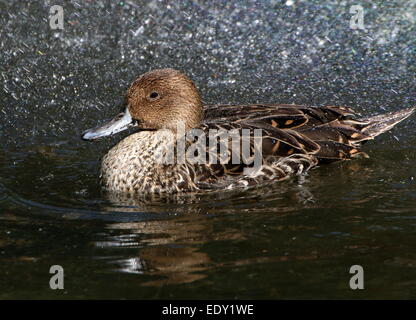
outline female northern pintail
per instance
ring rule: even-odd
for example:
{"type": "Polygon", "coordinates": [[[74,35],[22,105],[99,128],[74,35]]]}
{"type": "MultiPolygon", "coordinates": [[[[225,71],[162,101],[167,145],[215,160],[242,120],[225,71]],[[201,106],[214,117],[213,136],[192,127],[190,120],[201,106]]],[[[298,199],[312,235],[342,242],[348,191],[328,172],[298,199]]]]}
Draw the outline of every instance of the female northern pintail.
{"type": "MultiPolygon", "coordinates": [[[[280,104],[272,105],[204,105],[194,84],[187,76],[173,69],[161,69],[145,73],[132,83],[127,93],[123,112],[104,125],[88,130],[81,135],[84,140],[92,140],[117,133],[131,127],[136,127],[139,131],[128,136],[111,149],[102,159],[101,178],[102,185],[108,190],[131,193],[171,193],[208,190],[250,186],[273,180],[282,180],[288,177],[300,174],[319,164],[368,156],[359,148],[362,143],[388,130],[414,112],[415,108],[408,109],[367,118],[354,119],[354,113],[350,108],[333,106],[313,107],[280,104]],[[180,137],[178,128],[183,128],[184,132],[199,131],[199,138],[185,139],[187,147],[191,142],[202,141],[200,133],[209,135],[213,130],[216,141],[221,131],[239,133],[242,141],[239,146],[227,140],[224,148],[215,142],[214,147],[210,144],[206,153],[197,148],[192,149],[191,154],[200,153],[200,159],[211,161],[195,161],[195,158],[184,156],[179,162],[178,147],[180,137]],[[245,140],[252,160],[257,149],[261,150],[260,161],[257,166],[248,160],[242,145],[245,140]],[[214,154],[222,156],[221,161],[214,161],[208,156],[214,154]],[[260,130],[259,141],[251,134],[256,128],[260,130]]],[[[202,145],[207,146],[208,138],[202,145]]]]}

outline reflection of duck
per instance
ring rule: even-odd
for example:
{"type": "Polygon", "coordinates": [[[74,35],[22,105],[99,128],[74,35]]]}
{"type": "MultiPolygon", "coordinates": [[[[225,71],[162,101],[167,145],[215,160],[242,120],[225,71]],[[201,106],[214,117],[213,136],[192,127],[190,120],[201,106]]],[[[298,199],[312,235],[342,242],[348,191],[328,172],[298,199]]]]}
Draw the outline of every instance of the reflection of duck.
{"type": "Polygon", "coordinates": [[[149,274],[156,276],[162,276],[161,280],[153,280],[145,282],[141,285],[148,286],[156,286],[172,284],[188,283],[206,278],[206,275],[202,272],[207,270],[206,264],[208,264],[210,260],[206,253],[198,251],[198,248],[188,247],[165,247],[148,247],[141,250],[140,253],[141,258],[147,262],[147,266],[152,270],[149,274]]]}
{"type": "MultiPolygon", "coordinates": [[[[131,86],[126,97],[126,109],[107,124],[87,131],[83,135],[83,139],[91,140],[119,132],[131,126],[137,126],[141,131],[129,136],[112,148],[103,159],[101,173],[102,183],[107,190],[134,193],[173,193],[185,191],[197,191],[249,186],[272,180],[281,180],[294,175],[298,175],[319,164],[340,160],[345,160],[368,155],[359,149],[361,143],[383,133],[413,113],[414,108],[363,119],[354,119],[352,110],[345,107],[310,107],[290,105],[203,106],[198,92],[192,81],[180,72],[170,69],[150,71],[138,78],[131,86]],[[234,129],[241,134],[243,129],[262,129],[262,150],[260,166],[255,168],[241,161],[236,163],[232,161],[235,153],[244,158],[242,151],[232,148],[233,144],[228,144],[225,151],[227,162],[222,164],[214,163],[191,163],[188,159],[183,163],[161,163],[160,159],[167,156],[171,152],[173,144],[177,145],[176,134],[181,123],[186,130],[197,129],[207,134],[212,129],[229,131],[234,129]]],[[[249,142],[251,151],[255,150],[255,141],[250,138],[249,142]]],[[[213,152],[218,153],[218,145],[213,152]]]]}
{"type": "MultiPolygon", "coordinates": [[[[127,260],[117,261],[121,266],[121,272],[141,273],[155,278],[142,283],[142,285],[149,286],[157,286],[169,284],[188,283],[205,278],[207,269],[214,265],[208,254],[198,248],[203,244],[212,240],[213,228],[211,221],[208,217],[199,215],[189,215],[189,216],[156,221],[136,222],[118,223],[109,225],[111,229],[124,230],[130,230],[133,234],[118,239],[118,243],[114,244],[114,240],[109,245],[123,246],[123,240],[130,244],[135,234],[139,234],[141,239],[140,243],[143,247],[139,249],[139,256],[127,260]]],[[[238,230],[230,228],[223,232],[216,233],[215,240],[225,241],[228,240],[242,240],[246,237],[238,230]]],[[[102,246],[103,242],[99,244],[102,246]]]]}

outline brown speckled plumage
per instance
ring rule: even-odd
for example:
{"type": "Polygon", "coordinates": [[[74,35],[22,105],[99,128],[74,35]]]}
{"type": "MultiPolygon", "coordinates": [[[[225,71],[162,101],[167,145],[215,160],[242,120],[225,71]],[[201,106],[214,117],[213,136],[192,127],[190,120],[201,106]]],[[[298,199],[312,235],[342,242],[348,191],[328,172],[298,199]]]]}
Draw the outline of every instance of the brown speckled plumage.
{"type": "Polygon", "coordinates": [[[198,92],[192,81],[178,71],[170,69],[162,69],[147,73],[138,78],[131,86],[126,96],[127,111],[140,131],[127,137],[110,150],[102,159],[101,177],[102,185],[108,190],[129,193],[168,193],[189,192],[250,186],[269,181],[282,180],[305,172],[316,165],[341,160],[347,160],[359,157],[369,157],[360,148],[362,143],[388,130],[414,112],[414,108],[363,119],[354,119],[354,113],[350,108],[333,106],[313,107],[290,105],[211,105],[203,106],[198,92]],[[231,149],[227,149],[229,162],[224,164],[195,164],[187,162],[182,164],[164,164],[159,161],[171,150],[170,145],[175,143],[177,125],[182,123],[187,130],[197,128],[207,132],[211,129],[237,130],[248,129],[252,132],[256,129],[262,129],[262,165],[258,168],[249,168],[245,163],[231,164],[231,149]]]}
{"type": "Polygon", "coordinates": [[[181,165],[171,164],[164,165],[160,164],[160,159],[168,153],[170,144],[174,142],[174,134],[170,131],[165,129],[154,131],[142,131],[131,135],[125,138],[108,152],[104,157],[102,161],[101,176],[101,182],[105,189],[123,192],[143,192],[156,193],[188,191],[196,191],[197,188],[194,182],[190,177],[194,176],[193,168],[184,164],[181,165]]]}

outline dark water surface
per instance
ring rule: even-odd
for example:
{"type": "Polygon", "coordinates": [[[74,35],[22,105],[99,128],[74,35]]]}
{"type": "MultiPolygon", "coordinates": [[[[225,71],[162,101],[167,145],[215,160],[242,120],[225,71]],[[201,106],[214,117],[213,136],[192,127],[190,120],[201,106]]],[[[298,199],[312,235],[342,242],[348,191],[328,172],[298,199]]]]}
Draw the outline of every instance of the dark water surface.
{"type": "Polygon", "coordinates": [[[416,298],[416,119],[411,118],[364,147],[372,158],[335,164],[319,168],[302,177],[249,190],[211,194],[170,203],[157,202],[117,204],[103,195],[98,186],[99,159],[123,135],[93,143],[81,142],[80,133],[116,113],[128,84],[141,73],[158,67],[172,67],[182,70],[194,79],[206,103],[292,103],[312,105],[348,105],[366,116],[415,106],[416,36],[416,6],[414,1],[363,1],[365,30],[351,30],[349,9],[356,1],[243,1],[226,4],[214,1],[181,1],[176,3],[157,1],[30,1],[0,1],[0,142],[0,298],[296,298],[416,298]],[[365,273],[365,290],[349,289],[349,268],[356,264],[363,266],[365,273]],[[65,289],[53,291],[49,287],[50,265],[61,265],[65,271],[65,289]],[[49,7],[56,4],[64,8],[64,31],[51,30],[48,18],[49,7]]]}

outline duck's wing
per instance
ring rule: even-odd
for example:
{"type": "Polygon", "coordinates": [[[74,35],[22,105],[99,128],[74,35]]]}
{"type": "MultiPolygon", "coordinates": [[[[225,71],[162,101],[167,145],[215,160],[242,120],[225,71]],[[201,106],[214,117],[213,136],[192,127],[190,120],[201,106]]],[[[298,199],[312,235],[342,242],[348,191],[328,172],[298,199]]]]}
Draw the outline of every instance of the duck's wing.
{"type": "Polygon", "coordinates": [[[204,124],[208,127],[225,127],[229,125],[252,129],[256,128],[264,130],[263,152],[267,155],[273,155],[282,157],[294,154],[312,154],[322,161],[329,161],[347,159],[359,156],[367,156],[357,148],[360,141],[372,138],[362,130],[369,122],[354,120],[354,112],[351,108],[331,106],[315,107],[279,104],[281,105],[252,105],[244,106],[222,105],[211,105],[205,107],[205,120],[204,124]]]}
{"type": "MultiPolygon", "coordinates": [[[[241,138],[243,130],[248,130],[250,137],[248,141],[253,155],[256,151],[254,135],[256,129],[261,129],[261,153],[263,165],[260,171],[253,171],[251,175],[244,171],[249,166],[243,161],[239,163],[232,163],[233,153],[238,152],[237,158],[244,160],[244,156],[238,148],[236,152],[230,141],[226,152],[228,161],[219,164],[210,164],[200,167],[198,175],[202,184],[206,181],[220,183],[229,183],[232,179],[232,184],[251,185],[265,180],[276,179],[282,179],[295,174],[299,174],[320,163],[349,159],[359,157],[369,157],[360,148],[361,142],[371,139],[390,128],[413,113],[414,109],[408,109],[370,118],[358,119],[352,109],[345,107],[326,106],[322,107],[312,107],[292,105],[253,105],[245,106],[223,105],[211,105],[205,107],[205,119],[199,128],[208,134],[211,130],[228,132],[237,131],[241,138]],[[224,180],[215,180],[220,176],[228,178],[224,180]]],[[[213,151],[219,153],[219,149],[213,151]]]]}
{"type": "Polygon", "coordinates": [[[292,153],[312,153],[306,148],[299,148],[303,141],[308,141],[310,145],[316,146],[311,151],[322,162],[349,159],[356,157],[367,156],[364,152],[359,149],[362,142],[369,140],[390,129],[396,124],[410,116],[416,108],[411,108],[372,117],[357,119],[357,115],[351,108],[340,106],[329,106],[315,107],[279,104],[281,105],[251,105],[247,106],[219,105],[205,106],[205,123],[211,124],[228,122],[265,129],[269,138],[283,142],[282,146],[271,148],[279,155],[284,155],[281,148],[286,149],[288,144],[282,137],[300,142],[300,144],[294,143],[288,143],[294,148],[292,153]]]}

